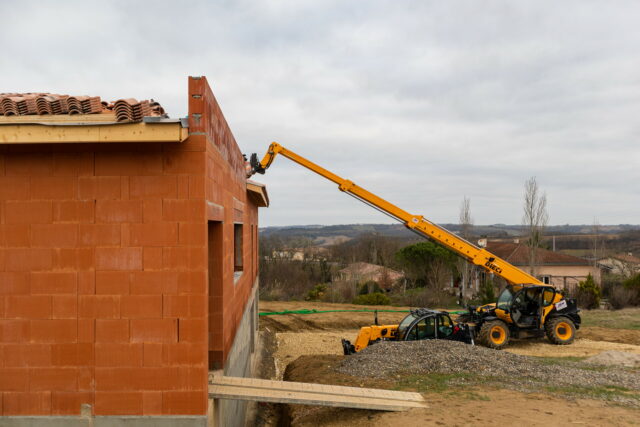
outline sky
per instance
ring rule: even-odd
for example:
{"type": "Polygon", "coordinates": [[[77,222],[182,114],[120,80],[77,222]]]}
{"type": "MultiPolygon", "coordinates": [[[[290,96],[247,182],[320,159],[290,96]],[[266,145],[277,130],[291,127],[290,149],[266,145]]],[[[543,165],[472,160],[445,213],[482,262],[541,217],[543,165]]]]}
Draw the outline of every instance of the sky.
{"type": "MultiPolygon", "coordinates": [[[[14,1],[0,0],[0,92],[45,92],[98,95],[107,100],[132,97],[159,101],[172,118],[187,115],[187,75],[206,75],[242,152],[263,154],[273,140],[409,211],[439,223],[457,223],[463,197],[471,199],[471,214],[476,224],[521,224],[525,181],[534,176],[547,196],[550,224],[640,224],[640,1],[562,1],[309,1],[305,0],[253,1],[14,1]]],[[[272,206],[261,211],[261,226],[390,222],[389,218],[338,191],[336,186],[284,158],[278,158],[266,174],[256,178],[267,185],[272,206]]]]}

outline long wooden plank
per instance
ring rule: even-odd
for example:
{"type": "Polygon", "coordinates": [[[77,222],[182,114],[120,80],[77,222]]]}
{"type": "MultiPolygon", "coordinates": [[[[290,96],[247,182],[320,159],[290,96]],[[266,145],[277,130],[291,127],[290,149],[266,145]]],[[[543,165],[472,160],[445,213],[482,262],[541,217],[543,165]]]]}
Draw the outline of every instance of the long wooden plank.
{"type": "Polygon", "coordinates": [[[299,391],[312,392],[322,394],[345,395],[357,397],[373,397],[394,400],[422,402],[424,401],[423,397],[418,393],[377,389],[353,387],[305,383],[282,381],[278,381],[250,378],[221,376],[215,377],[211,380],[212,384],[239,386],[262,389],[275,389],[295,392],[299,391]]]}
{"type": "Polygon", "coordinates": [[[325,394],[297,391],[298,392],[274,389],[261,389],[227,385],[218,385],[214,384],[209,386],[209,397],[216,399],[230,399],[256,401],[275,403],[299,404],[364,409],[394,411],[402,411],[414,408],[427,408],[426,404],[412,401],[407,401],[389,400],[380,398],[325,394]]]}
{"type": "Polygon", "coordinates": [[[187,137],[180,122],[172,122],[170,123],[139,123],[83,125],[73,126],[51,126],[32,124],[0,124],[0,144],[66,143],[150,142],[181,142],[187,137]]]}

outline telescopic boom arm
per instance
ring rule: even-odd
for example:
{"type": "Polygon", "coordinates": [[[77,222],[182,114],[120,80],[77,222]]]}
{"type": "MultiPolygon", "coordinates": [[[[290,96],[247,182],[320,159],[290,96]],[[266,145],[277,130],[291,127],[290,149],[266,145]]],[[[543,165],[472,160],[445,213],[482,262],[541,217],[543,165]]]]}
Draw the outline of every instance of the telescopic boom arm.
{"type": "Polygon", "coordinates": [[[287,158],[331,181],[338,185],[339,190],[348,194],[378,210],[403,223],[406,227],[420,235],[433,240],[474,264],[482,267],[488,271],[501,277],[511,284],[520,285],[544,285],[541,281],[493,254],[485,249],[478,247],[419,215],[413,215],[357,185],[350,180],[344,179],[301,156],[273,141],[262,160],[258,161],[256,153],[251,155],[251,171],[247,174],[250,176],[256,173],[264,174],[271,165],[278,154],[287,158]]]}

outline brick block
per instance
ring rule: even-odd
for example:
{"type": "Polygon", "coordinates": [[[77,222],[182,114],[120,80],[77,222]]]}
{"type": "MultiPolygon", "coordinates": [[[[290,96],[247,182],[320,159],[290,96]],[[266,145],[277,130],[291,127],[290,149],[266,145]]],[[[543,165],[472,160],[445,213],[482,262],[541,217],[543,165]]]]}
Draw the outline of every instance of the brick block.
{"type": "Polygon", "coordinates": [[[29,386],[29,370],[26,368],[0,368],[0,391],[6,392],[11,391],[27,391],[29,386]]]}
{"type": "Polygon", "coordinates": [[[119,391],[115,392],[97,391],[95,393],[95,402],[94,413],[99,416],[104,415],[140,415],[143,411],[143,396],[142,392],[123,392],[119,391]]]}
{"type": "Polygon", "coordinates": [[[205,223],[179,223],[179,245],[196,246],[202,246],[206,245],[207,241],[207,228],[205,223]]]}
{"type": "Polygon", "coordinates": [[[8,248],[19,247],[30,247],[30,226],[27,224],[7,224],[5,225],[0,225],[0,245],[8,248]]]}
{"type": "Polygon", "coordinates": [[[51,347],[51,364],[54,366],[94,366],[94,343],[73,343],[71,344],[53,344],[51,347]]]}
{"type": "Polygon", "coordinates": [[[32,416],[43,415],[49,415],[51,412],[51,391],[43,391],[41,392],[5,392],[3,395],[3,415],[8,416],[15,415],[13,416],[26,415],[32,416]]]}
{"type": "Polygon", "coordinates": [[[143,415],[162,415],[162,391],[144,391],[143,394],[143,415]]]}
{"type": "Polygon", "coordinates": [[[180,294],[206,294],[208,287],[208,276],[206,271],[197,271],[195,272],[179,272],[179,285],[177,291],[180,294]]]}
{"type": "Polygon", "coordinates": [[[95,156],[95,176],[134,175],[162,175],[162,158],[161,153],[149,150],[138,152],[97,152],[95,156]]]}
{"type": "Polygon", "coordinates": [[[30,182],[28,176],[20,177],[0,176],[0,200],[25,200],[30,198],[30,182]]]}
{"type": "Polygon", "coordinates": [[[83,343],[92,343],[96,341],[95,334],[96,336],[95,329],[96,320],[92,319],[78,319],[78,342],[83,343]]]}
{"type": "Polygon", "coordinates": [[[5,270],[9,272],[22,271],[34,271],[51,270],[53,263],[53,253],[51,249],[45,248],[35,248],[12,249],[10,255],[5,258],[5,270]]]}
{"type": "Polygon", "coordinates": [[[161,318],[163,310],[163,299],[161,295],[133,295],[129,296],[123,296],[121,303],[121,318],[139,319],[146,318],[146,319],[161,318]]]}
{"type": "Polygon", "coordinates": [[[120,296],[100,295],[79,295],[79,317],[84,318],[109,319],[115,318],[116,319],[120,317],[120,296]]]}
{"type": "Polygon", "coordinates": [[[82,295],[85,294],[95,294],[95,271],[80,271],[77,273],[78,283],[78,294],[82,295]]]}
{"type": "Polygon", "coordinates": [[[32,247],[63,248],[72,248],[78,245],[78,224],[31,224],[31,235],[30,239],[32,247]]]}
{"type": "MultiPolygon", "coordinates": [[[[204,362],[198,366],[182,366],[178,367],[178,378],[179,390],[188,390],[192,391],[196,390],[205,391],[208,385],[208,368],[204,362]]],[[[204,360],[206,361],[206,356],[204,360]]]]}
{"type": "Polygon", "coordinates": [[[144,270],[158,270],[162,269],[162,247],[144,247],[143,250],[143,266],[144,270]]]}
{"type": "Polygon", "coordinates": [[[28,272],[0,272],[0,295],[6,294],[7,295],[11,295],[30,294],[30,276],[28,272]]]}
{"type": "Polygon", "coordinates": [[[120,246],[120,225],[116,224],[79,224],[79,246],[120,246]]]}
{"type": "Polygon", "coordinates": [[[189,178],[189,198],[194,199],[205,199],[205,176],[198,176],[190,175],[189,178]]]}
{"type": "Polygon", "coordinates": [[[191,343],[179,342],[179,343],[164,344],[163,353],[165,363],[174,366],[182,365],[191,366],[205,366],[207,361],[207,345],[205,342],[199,343],[191,343]]]}
{"type": "Polygon", "coordinates": [[[112,223],[119,223],[142,222],[143,216],[143,205],[141,200],[98,200],[96,203],[95,222],[112,223]]]}
{"type": "Polygon", "coordinates": [[[142,270],[142,248],[96,248],[95,257],[96,255],[96,270],[142,270]]]}
{"type": "Polygon", "coordinates": [[[207,324],[208,326],[207,317],[201,318],[179,319],[179,342],[202,343],[207,343],[207,324]]]}
{"type": "Polygon", "coordinates": [[[77,370],[78,374],[78,391],[91,391],[91,392],[95,391],[95,367],[91,366],[92,367],[79,367],[77,370]]]}
{"type": "Polygon", "coordinates": [[[29,320],[0,319],[0,342],[6,343],[15,342],[24,343],[29,341],[30,337],[30,325],[29,320]]]}
{"type": "Polygon", "coordinates": [[[8,224],[26,224],[51,223],[53,216],[53,205],[51,201],[15,201],[7,200],[5,207],[5,222],[8,224]]]}
{"type": "Polygon", "coordinates": [[[155,223],[163,221],[163,203],[162,199],[158,198],[152,199],[143,199],[143,221],[146,223],[155,223]]]}
{"type": "Polygon", "coordinates": [[[95,366],[100,367],[126,367],[143,366],[143,344],[119,343],[99,343],[95,345],[95,366]]]}
{"type": "Polygon", "coordinates": [[[207,315],[207,307],[208,303],[206,295],[163,295],[163,313],[164,317],[203,317],[207,315]]]}
{"type": "Polygon", "coordinates": [[[120,199],[121,195],[121,181],[119,176],[101,176],[97,177],[82,177],[78,179],[78,196],[80,200],[120,199]]]}
{"type": "Polygon", "coordinates": [[[162,366],[164,362],[163,353],[163,344],[159,343],[144,343],[143,354],[143,365],[146,367],[155,367],[162,366]]]}
{"type": "Polygon", "coordinates": [[[132,273],[124,271],[97,271],[95,275],[95,294],[116,295],[128,295],[130,291],[130,282],[132,273]]]}
{"type": "Polygon", "coordinates": [[[53,176],[73,176],[94,175],[94,156],[93,152],[55,152],[53,155],[53,176]]]}
{"type": "Polygon", "coordinates": [[[131,319],[131,342],[155,342],[166,343],[177,342],[177,319],[131,319]]]}
{"type": "Polygon", "coordinates": [[[90,223],[94,222],[95,204],[93,200],[85,200],[81,201],[69,201],[53,202],[53,222],[67,222],[90,223]]]}
{"type": "Polygon", "coordinates": [[[45,320],[32,320],[30,325],[31,335],[31,341],[35,343],[72,343],[77,341],[77,321],[74,319],[49,319],[45,320]]]}
{"type": "Polygon", "coordinates": [[[96,390],[109,391],[113,391],[120,390],[124,391],[135,390],[171,390],[179,388],[178,379],[178,368],[170,367],[99,367],[95,369],[96,386],[96,390]]]}
{"type": "Polygon", "coordinates": [[[130,341],[130,327],[129,320],[123,319],[96,319],[95,324],[95,343],[125,343],[130,341]]]}
{"type": "Polygon", "coordinates": [[[204,174],[205,170],[205,153],[201,152],[177,151],[167,151],[163,153],[164,155],[164,167],[163,169],[165,174],[176,174],[199,175],[204,174]]]}
{"type": "Polygon", "coordinates": [[[85,391],[72,392],[52,391],[51,408],[51,413],[54,415],[80,415],[81,411],[81,405],[86,404],[94,405],[94,393],[85,391]]]}
{"type": "Polygon", "coordinates": [[[40,175],[51,175],[53,168],[53,159],[51,153],[35,153],[7,153],[5,159],[5,172],[7,176],[18,176],[23,175],[27,176],[40,175]]]}
{"type": "Polygon", "coordinates": [[[76,295],[53,295],[52,298],[52,319],[76,319],[78,311],[78,299],[76,295]]]}
{"type": "Polygon", "coordinates": [[[77,290],[77,273],[73,272],[33,272],[31,275],[31,294],[76,294],[77,290]]]}
{"type": "Polygon", "coordinates": [[[179,247],[163,247],[163,268],[171,270],[203,270],[207,268],[207,256],[205,248],[179,247]]]}
{"type": "Polygon", "coordinates": [[[55,269],[64,270],[72,270],[77,271],[90,270],[94,268],[94,261],[95,249],[91,247],[87,248],[69,248],[53,249],[53,265],[55,269]]]}
{"type": "Polygon", "coordinates": [[[14,296],[5,296],[5,314],[6,318],[48,319],[51,315],[51,296],[22,295],[14,296]]]}
{"type": "Polygon", "coordinates": [[[54,368],[31,368],[29,375],[29,391],[48,391],[52,390],[61,391],[77,391],[77,374],[76,369],[56,367],[54,368]]]}
{"type": "Polygon", "coordinates": [[[177,181],[176,177],[168,176],[131,176],[129,188],[130,194],[130,198],[134,199],[149,198],[176,198],[177,194],[177,181]]]}
{"type": "Polygon", "coordinates": [[[77,195],[77,180],[73,178],[69,177],[37,176],[31,176],[31,198],[37,200],[62,200],[75,199],[77,195]]]}
{"type": "Polygon", "coordinates": [[[165,391],[163,394],[163,414],[170,415],[205,415],[207,408],[207,394],[200,391],[165,391]]]}
{"type": "Polygon", "coordinates": [[[144,271],[140,272],[133,272],[131,280],[131,295],[159,295],[163,293],[162,279],[168,274],[168,272],[158,271],[144,271]]]}
{"type": "Polygon", "coordinates": [[[162,212],[163,220],[167,221],[186,222],[190,222],[205,221],[205,202],[201,199],[197,200],[181,199],[164,199],[162,203],[162,212]]]}
{"type": "Polygon", "coordinates": [[[176,245],[178,240],[178,230],[177,223],[171,223],[162,222],[158,223],[136,224],[131,224],[130,229],[130,244],[134,246],[167,246],[176,245]]]}
{"type": "Polygon", "coordinates": [[[51,366],[51,345],[39,344],[20,343],[18,344],[13,344],[5,345],[3,349],[3,359],[4,367],[47,367],[51,366]]]}
{"type": "Polygon", "coordinates": [[[188,199],[189,197],[189,176],[178,176],[177,179],[177,198],[180,199],[188,199]]]}

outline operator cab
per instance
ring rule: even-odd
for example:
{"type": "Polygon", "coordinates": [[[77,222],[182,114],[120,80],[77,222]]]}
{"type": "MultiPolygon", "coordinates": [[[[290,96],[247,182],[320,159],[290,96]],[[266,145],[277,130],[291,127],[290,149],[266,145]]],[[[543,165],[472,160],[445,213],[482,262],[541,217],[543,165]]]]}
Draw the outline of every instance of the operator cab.
{"type": "Polygon", "coordinates": [[[543,309],[551,304],[554,300],[556,292],[554,288],[547,286],[517,286],[510,285],[505,288],[499,296],[496,305],[498,317],[505,317],[509,315],[511,319],[518,327],[525,328],[538,328],[542,326],[541,322],[543,317],[543,309]],[[501,316],[500,310],[504,314],[501,316]]]}
{"type": "Polygon", "coordinates": [[[397,334],[397,340],[402,341],[410,341],[430,339],[452,339],[466,342],[470,342],[470,335],[465,326],[461,327],[454,324],[447,312],[425,309],[412,310],[413,311],[402,320],[398,327],[397,334]]]}

